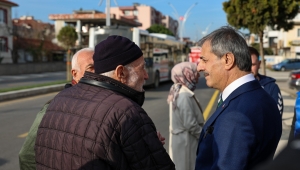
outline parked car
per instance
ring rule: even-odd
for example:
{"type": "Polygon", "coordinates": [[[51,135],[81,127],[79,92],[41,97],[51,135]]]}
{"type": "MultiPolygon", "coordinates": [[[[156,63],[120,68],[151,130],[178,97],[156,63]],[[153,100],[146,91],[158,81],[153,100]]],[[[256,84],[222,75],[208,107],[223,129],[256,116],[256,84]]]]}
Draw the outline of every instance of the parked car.
{"type": "Polygon", "coordinates": [[[289,81],[289,86],[291,89],[295,89],[299,91],[300,89],[300,69],[298,70],[292,71],[289,76],[290,80],[289,81]]]}
{"type": "Polygon", "coordinates": [[[281,62],[272,66],[273,70],[279,71],[283,71],[290,70],[300,69],[300,59],[286,59],[281,62]]]}

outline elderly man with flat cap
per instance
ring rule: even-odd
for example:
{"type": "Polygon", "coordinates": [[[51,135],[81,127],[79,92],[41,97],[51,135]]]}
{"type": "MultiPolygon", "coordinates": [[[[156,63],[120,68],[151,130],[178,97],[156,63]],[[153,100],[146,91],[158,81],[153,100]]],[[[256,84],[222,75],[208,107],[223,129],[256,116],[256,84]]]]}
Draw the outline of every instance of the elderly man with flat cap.
{"type": "Polygon", "coordinates": [[[143,54],[139,48],[135,43],[124,37],[120,36],[109,36],[107,39],[96,45],[93,58],[94,62],[95,73],[85,72],[84,76],[77,85],[61,92],[51,102],[39,127],[35,146],[37,169],[144,169],[175,169],[175,165],[171,160],[157,134],[155,126],[151,119],[142,107],[144,100],[144,94],[143,85],[148,76],[144,68],[145,64],[143,54]]]}

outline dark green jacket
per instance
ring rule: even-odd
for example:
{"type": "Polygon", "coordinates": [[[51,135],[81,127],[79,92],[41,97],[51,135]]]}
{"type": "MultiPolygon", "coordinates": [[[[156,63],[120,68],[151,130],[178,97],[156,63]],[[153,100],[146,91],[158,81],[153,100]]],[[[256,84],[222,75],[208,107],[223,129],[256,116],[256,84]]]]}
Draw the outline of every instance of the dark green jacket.
{"type": "MultiPolygon", "coordinates": [[[[34,148],[37,135],[37,131],[41,121],[48,107],[48,106],[52,100],[52,99],[48,101],[38,113],[30,129],[23,145],[19,153],[19,160],[20,170],[34,170],[36,169],[35,154],[34,148]]],[[[76,84],[76,81],[74,84],[73,80],[72,79],[72,84],[67,83],[65,86],[65,88],[72,87],[72,85],[76,84]]]]}
{"type": "Polygon", "coordinates": [[[50,101],[46,103],[37,115],[30,129],[23,145],[19,153],[19,161],[20,169],[23,170],[34,170],[36,169],[35,154],[34,148],[37,135],[37,131],[41,121],[47,109],[50,102],[50,101]]]}

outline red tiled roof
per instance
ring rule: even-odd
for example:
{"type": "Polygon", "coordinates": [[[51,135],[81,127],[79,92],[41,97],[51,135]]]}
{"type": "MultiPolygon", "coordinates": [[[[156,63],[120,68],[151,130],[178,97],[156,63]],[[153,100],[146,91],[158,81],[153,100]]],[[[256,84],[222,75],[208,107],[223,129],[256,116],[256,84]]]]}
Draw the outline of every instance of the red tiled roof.
{"type": "Polygon", "coordinates": [[[45,28],[53,28],[54,30],[54,25],[49,23],[44,23],[37,20],[31,19],[13,19],[13,25],[18,26],[23,26],[25,24],[29,25],[34,29],[39,30],[43,30],[45,28]]]}
{"type": "Polygon", "coordinates": [[[43,41],[43,40],[38,39],[34,39],[18,38],[19,39],[14,39],[14,44],[17,45],[18,48],[22,49],[26,49],[33,48],[31,47],[37,48],[43,43],[42,49],[46,51],[64,51],[64,48],[61,47],[55,44],[48,40],[43,41]]]}
{"type": "Polygon", "coordinates": [[[19,5],[15,3],[8,0],[0,0],[0,2],[6,3],[7,4],[11,6],[17,6],[19,5]]]}

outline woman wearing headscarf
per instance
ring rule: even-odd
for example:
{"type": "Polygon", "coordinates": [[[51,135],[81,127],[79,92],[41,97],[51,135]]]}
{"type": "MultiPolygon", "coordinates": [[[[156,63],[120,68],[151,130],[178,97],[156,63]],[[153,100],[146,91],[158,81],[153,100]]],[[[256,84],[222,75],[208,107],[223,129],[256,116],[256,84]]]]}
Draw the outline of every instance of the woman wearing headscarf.
{"type": "Polygon", "coordinates": [[[170,124],[169,131],[170,129],[169,138],[169,153],[171,158],[175,164],[175,168],[178,170],[194,170],[195,166],[196,155],[196,151],[201,130],[204,123],[204,120],[201,107],[193,92],[195,89],[200,75],[197,71],[197,66],[195,63],[187,62],[183,62],[174,66],[172,70],[171,78],[174,83],[170,89],[167,101],[169,105],[169,110],[170,124]]]}

